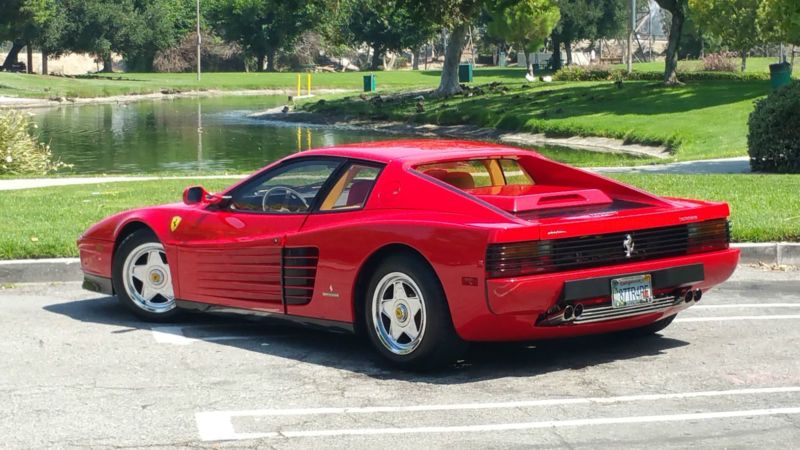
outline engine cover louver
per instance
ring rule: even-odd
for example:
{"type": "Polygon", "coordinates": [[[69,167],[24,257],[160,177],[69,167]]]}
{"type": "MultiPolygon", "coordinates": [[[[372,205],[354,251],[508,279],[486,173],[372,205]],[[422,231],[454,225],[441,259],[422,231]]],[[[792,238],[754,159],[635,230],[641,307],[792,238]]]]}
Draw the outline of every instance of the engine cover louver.
{"type": "Polygon", "coordinates": [[[309,303],[312,298],[317,267],[319,256],[319,250],[315,247],[297,247],[293,248],[284,248],[282,260],[282,275],[283,297],[285,304],[290,305],[301,305],[309,303]]]}

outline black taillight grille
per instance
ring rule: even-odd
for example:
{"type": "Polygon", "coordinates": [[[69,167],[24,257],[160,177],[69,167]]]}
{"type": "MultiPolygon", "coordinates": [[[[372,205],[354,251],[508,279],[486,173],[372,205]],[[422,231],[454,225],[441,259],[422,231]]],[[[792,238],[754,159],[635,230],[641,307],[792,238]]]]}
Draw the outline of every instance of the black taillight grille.
{"type": "Polygon", "coordinates": [[[486,265],[488,278],[519,276],[594,267],[685,255],[726,249],[730,241],[730,231],[728,222],[723,219],[683,225],[586,236],[571,238],[490,245],[487,250],[486,265]]]}

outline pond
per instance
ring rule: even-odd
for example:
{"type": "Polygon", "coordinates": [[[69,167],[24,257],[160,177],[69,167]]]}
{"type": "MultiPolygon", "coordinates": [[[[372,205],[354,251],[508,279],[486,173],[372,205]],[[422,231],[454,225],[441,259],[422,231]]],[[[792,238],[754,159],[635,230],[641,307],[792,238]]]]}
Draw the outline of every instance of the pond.
{"type": "Polygon", "coordinates": [[[293,124],[277,124],[249,118],[249,114],[285,104],[286,96],[227,96],[221,97],[191,98],[58,108],[36,111],[34,119],[42,140],[49,143],[56,157],[73,166],[70,172],[77,174],[146,174],[150,173],[245,172],[252,171],[286,155],[306,149],[343,143],[388,139],[388,135],[373,132],[326,127],[310,127],[293,124]]]}

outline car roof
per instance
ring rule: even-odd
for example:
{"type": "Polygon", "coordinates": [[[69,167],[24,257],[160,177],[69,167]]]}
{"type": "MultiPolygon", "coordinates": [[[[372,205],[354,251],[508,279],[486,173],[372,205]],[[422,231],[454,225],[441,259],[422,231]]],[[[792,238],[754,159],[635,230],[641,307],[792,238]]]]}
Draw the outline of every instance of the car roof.
{"type": "Polygon", "coordinates": [[[473,158],[495,156],[521,156],[535,154],[531,151],[491,143],[465,140],[430,139],[407,139],[405,140],[394,140],[366,142],[340,145],[309,150],[293,155],[293,157],[316,156],[336,156],[368,160],[385,163],[389,163],[394,161],[416,164],[454,158],[473,158]]]}

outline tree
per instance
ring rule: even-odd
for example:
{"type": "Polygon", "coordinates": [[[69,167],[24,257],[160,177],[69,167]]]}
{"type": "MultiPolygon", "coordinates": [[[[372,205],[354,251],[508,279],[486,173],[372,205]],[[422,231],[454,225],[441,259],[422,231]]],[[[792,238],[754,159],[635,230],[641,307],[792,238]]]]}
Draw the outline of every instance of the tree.
{"type": "Polygon", "coordinates": [[[11,41],[12,45],[2,66],[3,70],[10,70],[12,65],[17,62],[18,54],[25,45],[20,28],[20,24],[24,23],[23,14],[21,8],[22,4],[22,0],[9,0],[0,3],[0,41],[7,40],[11,41]]]}
{"type": "Polygon", "coordinates": [[[560,47],[563,42],[567,56],[567,64],[572,64],[572,43],[583,39],[592,40],[615,36],[623,29],[627,15],[625,0],[558,0],[558,4],[561,14],[561,18],[553,32],[554,52],[554,65],[557,70],[561,66],[560,47]]]}
{"type": "Polygon", "coordinates": [[[422,4],[400,0],[352,0],[347,5],[348,9],[344,26],[348,32],[351,42],[355,44],[366,43],[372,50],[371,68],[376,71],[380,66],[382,58],[387,51],[398,51],[409,48],[416,49],[436,32],[436,23],[425,16],[422,4]]]}
{"type": "Polygon", "coordinates": [[[779,42],[788,43],[796,46],[800,44],[800,3],[796,0],[762,0],[758,13],[757,25],[762,35],[774,42],[779,42]]]}
{"type": "MultiPolygon", "coordinates": [[[[13,0],[0,5],[0,40],[12,40],[12,47],[3,65],[3,69],[9,69],[13,63],[17,61],[19,51],[26,46],[30,47],[34,45],[40,48],[44,54],[51,53],[58,53],[62,45],[63,9],[56,0],[13,0]]],[[[47,64],[42,62],[45,69],[47,64]]]]}
{"type": "Polygon", "coordinates": [[[141,33],[141,22],[133,0],[60,0],[64,11],[64,41],[62,45],[64,51],[85,52],[93,54],[103,61],[103,72],[112,72],[112,53],[121,53],[135,45],[137,33],[141,33]]]}
{"type": "Polygon", "coordinates": [[[258,70],[264,70],[264,61],[268,71],[276,71],[275,61],[277,52],[292,45],[302,32],[312,28],[322,17],[328,6],[328,1],[302,0],[217,0],[212,4],[210,17],[226,39],[238,42],[247,52],[256,57],[258,70]]]}
{"type": "Polygon", "coordinates": [[[534,75],[532,59],[530,54],[543,46],[546,39],[560,18],[559,9],[552,0],[522,0],[516,3],[510,3],[498,1],[489,6],[490,21],[487,25],[487,30],[490,36],[502,38],[519,46],[525,53],[527,64],[528,74],[534,75]]]}
{"type": "Polygon", "coordinates": [[[434,95],[441,96],[447,96],[456,94],[462,91],[458,81],[458,69],[469,28],[471,24],[478,16],[490,0],[440,0],[436,1],[420,0],[403,0],[412,5],[426,17],[443,27],[450,30],[444,54],[445,58],[441,74],[439,87],[434,91],[434,95]]]}
{"type": "Polygon", "coordinates": [[[195,0],[134,0],[133,8],[134,14],[129,24],[128,37],[120,46],[120,50],[129,69],[141,71],[152,71],[155,55],[160,51],[176,45],[181,37],[194,30],[195,24],[195,0]]]}
{"type": "Polygon", "coordinates": [[[724,44],[738,52],[741,57],[741,71],[746,71],[747,53],[761,40],[756,20],[761,0],[689,0],[689,5],[693,15],[697,18],[698,22],[703,24],[704,29],[721,38],[724,44]]]}
{"type": "Polygon", "coordinates": [[[665,61],[664,82],[668,85],[674,85],[679,84],[677,73],[678,57],[681,37],[685,21],[687,16],[688,0],[655,0],[661,8],[667,11],[671,14],[671,22],[669,34],[667,51],[665,61]]]}

